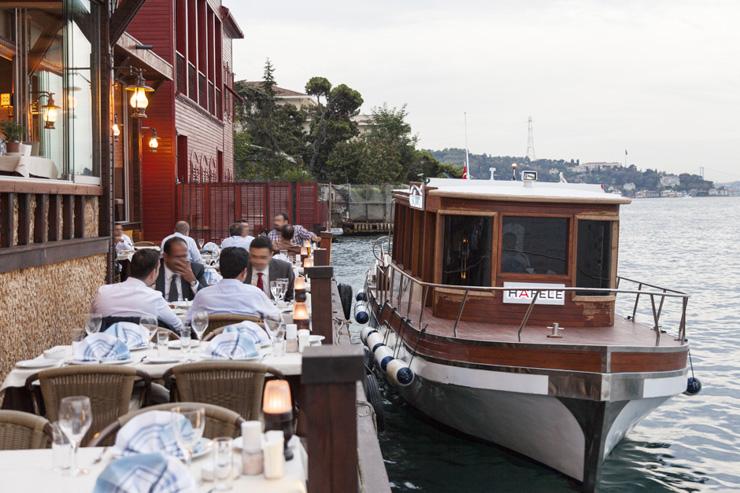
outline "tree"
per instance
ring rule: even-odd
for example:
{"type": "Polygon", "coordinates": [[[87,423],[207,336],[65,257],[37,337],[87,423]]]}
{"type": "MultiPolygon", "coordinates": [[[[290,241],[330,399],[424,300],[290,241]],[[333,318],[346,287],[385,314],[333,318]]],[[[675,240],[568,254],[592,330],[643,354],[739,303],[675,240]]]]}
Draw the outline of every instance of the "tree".
{"type": "Polygon", "coordinates": [[[308,95],[316,96],[317,101],[317,105],[321,105],[321,100],[319,99],[323,96],[326,101],[330,93],[332,87],[330,82],[326,78],[316,76],[318,77],[313,77],[307,82],[305,86],[305,90],[308,95]]]}

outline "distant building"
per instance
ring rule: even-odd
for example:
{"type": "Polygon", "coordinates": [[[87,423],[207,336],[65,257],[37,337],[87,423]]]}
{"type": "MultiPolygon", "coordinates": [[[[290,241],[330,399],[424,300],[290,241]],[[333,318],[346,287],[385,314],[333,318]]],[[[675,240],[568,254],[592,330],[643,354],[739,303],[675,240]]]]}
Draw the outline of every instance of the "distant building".
{"type": "Polygon", "coordinates": [[[634,183],[630,182],[629,183],[625,183],[622,187],[623,190],[627,192],[632,192],[636,189],[636,185],[634,183]]]}
{"type": "Polygon", "coordinates": [[[665,188],[676,187],[680,185],[680,178],[675,175],[665,175],[660,177],[660,185],[665,188]]]}
{"type": "Polygon", "coordinates": [[[584,169],[589,172],[597,170],[604,168],[611,168],[618,167],[622,166],[622,163],[616,162],[586,162],[579,165],[584,169]]]}

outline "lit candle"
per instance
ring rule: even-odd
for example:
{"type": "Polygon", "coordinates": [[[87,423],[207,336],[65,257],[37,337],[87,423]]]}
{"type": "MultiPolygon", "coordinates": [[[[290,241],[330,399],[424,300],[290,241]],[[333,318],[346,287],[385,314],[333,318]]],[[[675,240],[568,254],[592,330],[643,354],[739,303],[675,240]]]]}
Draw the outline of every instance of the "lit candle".
{"type": "Polygon", "coordinates": [[[304,247],[301,247],[300,254],[303,258],[304,257],[308,256],[308,249],[306,246],[302,246],[304,247]]]}
{"type": "Polygon", "coordinates": [[[307,306],[305,302],[301,301],[296,301],[294,305],[293,314],[293,323],[296,324],[298,329],[309,329],[309,315],[307,306]]]}
{"type": "Polygon", "coordinates": [[[314,266],[314,261],[313,257],[306,257],[303,262],[303,267],[305,268],[314,266]]]}
{"type": "MultiPolygon", "coordinates": [[[[289,384],[286,380],[270,380],[265,384],[265,388],[263,396],[263,412],[267,430],[282,430],[284,440],[281,444],[286,461],[292,459],[293,453],[286,447],[292,435],[292,402],[289,384]]],[[[265,467],[266,473],[268,468],[268,456],[265,454],[265,467]]]]}
{"type": "Polygon", "coordinates": [[[301,276],[297,276],[295,279],[294,284],[294,290],[305,290],[306,286],[305,277],[301,276]]]}

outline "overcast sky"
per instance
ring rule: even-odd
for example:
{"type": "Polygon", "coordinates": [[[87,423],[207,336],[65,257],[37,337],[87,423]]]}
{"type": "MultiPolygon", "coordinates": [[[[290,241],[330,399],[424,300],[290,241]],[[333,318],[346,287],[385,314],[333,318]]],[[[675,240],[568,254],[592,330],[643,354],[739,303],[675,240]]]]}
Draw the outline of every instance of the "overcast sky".
{"type": "Polygon", "coordinates": [[[582,161],[622,161],[627,148],[631,164],[671,171],[696,171],[703,164],[706,177],[723,182],[740,179],[740,1],[688,0],[509,0],[449,1],[423,0],[354,2],[345,0],[290,1],[224,0],[245,32],[245,39],[235,42],[235,68],[238,78],[259,79],[267,56],[275,63],[278,85],[300,91],[311,76],[324,75],[334,84],[346,83],[364,95],[364,113],[379,105],[407,106],[410,122],[422,148],[464,147],[463,111],[468,114],[468,139],[471,152],[498,155],[525,155],[527,140],[527,116],[533,117],[536,155],[542,158],[578,158],[582,161]]]}

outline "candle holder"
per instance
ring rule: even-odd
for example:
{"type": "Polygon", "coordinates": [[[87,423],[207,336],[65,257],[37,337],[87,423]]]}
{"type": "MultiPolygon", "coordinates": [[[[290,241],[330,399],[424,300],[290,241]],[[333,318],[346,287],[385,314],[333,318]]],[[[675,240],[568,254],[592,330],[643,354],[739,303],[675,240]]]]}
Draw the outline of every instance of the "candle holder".
{"type": "Polygon", "coordinates": [[[293,323],[296,324],[298,329],[309,329],[309,315],[307,306],[305,301],[296,301],[294,305],[293,312],[293,323]]]}
{"type": "Polygon", "coordinates": [[[305,277],[301,276],[296,276],[294,283],[294,300],[297,302],[305,302],[307,298],[306,295],[306,282],[305,277]]]}
{"type": "Polygon", "coordinates": [[[310,256],[305,258],[304,257],[303,264],[304,269],[308,267],[313,267],[314,265],[314,261],[313,257],[310,256]]]}
{"type": "Polygon", "coordinates": [[[293,434],[293,421],[292,402],[289,384],[286,380],[271,380],[266,382],[263,397],[263,411],[266,430],[279,430],[283,431],[284,437],[284,456],[286,461],[293,459],[293,453],[288,447],[288,443],[293,434]]]}

